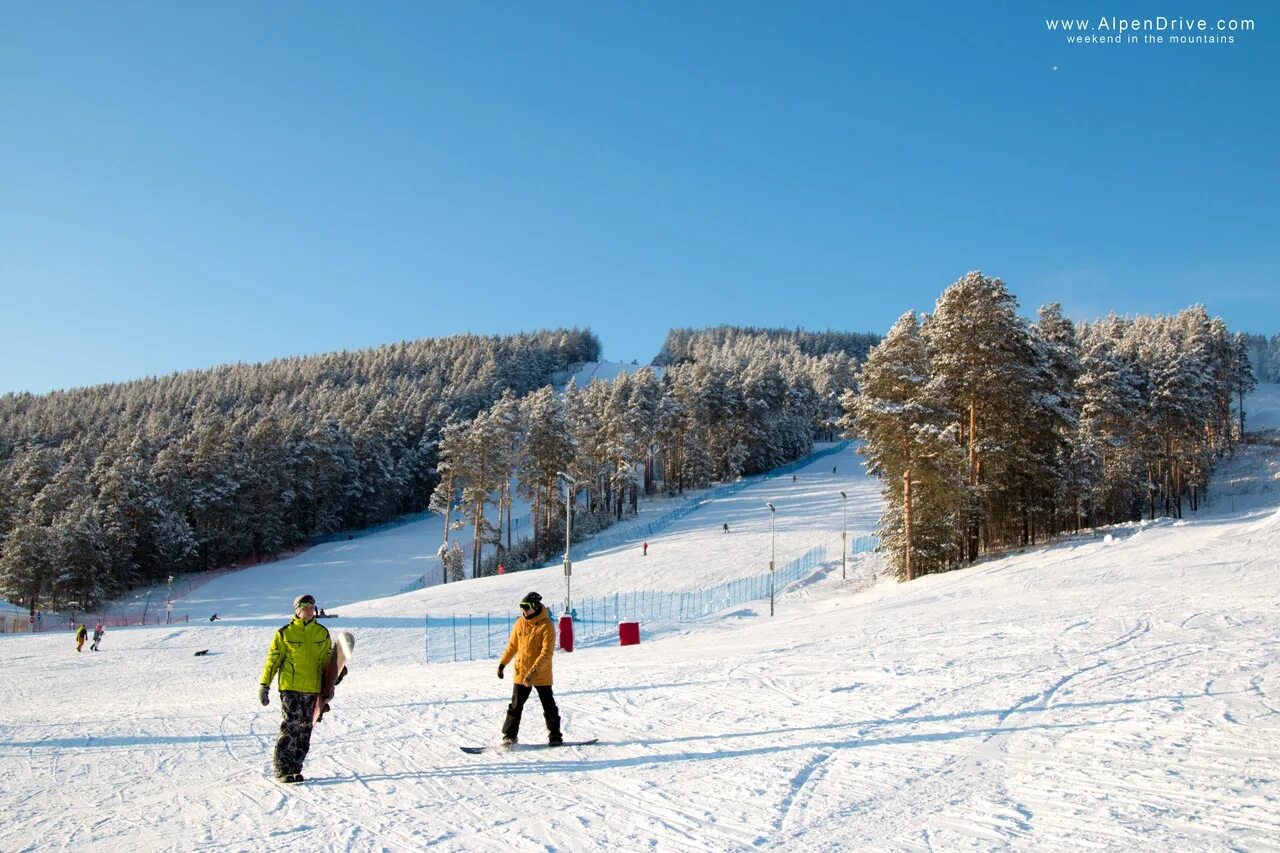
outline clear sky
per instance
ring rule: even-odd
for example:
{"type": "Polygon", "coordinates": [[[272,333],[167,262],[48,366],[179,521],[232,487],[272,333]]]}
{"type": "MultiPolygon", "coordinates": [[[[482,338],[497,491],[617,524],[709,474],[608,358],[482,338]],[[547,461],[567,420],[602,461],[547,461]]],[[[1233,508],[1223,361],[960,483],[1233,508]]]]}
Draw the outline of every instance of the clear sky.
{"type": "Polygon", "coordinates": [[[29,3],[0,0],[0,391],[42,391],[204,367],[467,332],[496,333],[565,325],[591,326],[611,360],[651,359],[669,327],[741,324],[883,332],[904,309],[931,310],[941,290],[972,268],[1005,278],[1029,317],[1040,304],[1059,300],[1071,318],[1174,311],[1199,301],[1237,330],[1280,333],[1280,12],[1260,3],[1077,3],[409,2],[29,3]],[[1232,44],[1072,44],[1045,25],[1067,5],[1093,25],[1109,15],[1207,17],[1255,20],[1232,44]]]}

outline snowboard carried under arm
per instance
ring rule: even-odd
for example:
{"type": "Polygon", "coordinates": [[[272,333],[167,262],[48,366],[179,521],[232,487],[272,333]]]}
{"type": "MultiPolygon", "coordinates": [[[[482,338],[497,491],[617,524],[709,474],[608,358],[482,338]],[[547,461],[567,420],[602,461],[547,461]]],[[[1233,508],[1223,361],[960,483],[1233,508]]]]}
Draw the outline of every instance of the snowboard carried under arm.
{"type": "Polygon", "coordinates": [[[347,665],[351,658],[355,642],[353,633],[345,630],[337,633],[332,654],[322,670],[321,689],[313,717],[313,724],[318,723],[329,708],[329,703],[335,693],[335,689],[347,672],[347,665]]]}

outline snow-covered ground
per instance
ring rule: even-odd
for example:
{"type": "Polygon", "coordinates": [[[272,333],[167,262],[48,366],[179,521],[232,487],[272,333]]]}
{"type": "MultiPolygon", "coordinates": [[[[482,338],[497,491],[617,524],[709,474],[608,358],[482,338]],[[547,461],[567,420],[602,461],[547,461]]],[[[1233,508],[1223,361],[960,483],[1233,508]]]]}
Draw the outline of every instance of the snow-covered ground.
{"type": "MultiPolygon", "coordinates": [[[[507,850],[670,849],[675,850],[1280,849],[1280,457],[1275,446],[1249,446],[1220,470],[1211,505],[1194,517],[1120,526],[904,585],[873,578],[879,558],[859,556],[840,580],[841,488],[850,495],[849,530],[866,533],[877,516],[876,484],[859,476],[851,454],[820,461],[791,478],[766,481],[696,512],[651,540],[648,558],[627,544],[574,564],[577,595],[637,588],[680,589],[757,574],[768,565],[768,500],[778,506],[778,560],[823,543],[833,557],[814,577],[785,591],[773,619],[759,602],[696,625],[671,626],[635,647],[595,646],[555,657],[556,684],[567,737],[600,736],[593,747],[464,755],[457,746],[495,741],[511,682],[496,680],[492,661],[425,664],[421,614],[429,609],[509,611],[527,588],[559,596],[559,568],[473,581],[373,601],[361,595],[360,578],[390,571],[378,559],[417,553],[391,531],[357,540],[327,561],[289,561],[227,576],[198,589],[202,607],[233,615],[225,622],[111,631],[98,654],[75,653],[69,633],[0,637],[6,665],[0,672],[0,849],[507,850]],[[278,706],[259,707],[255,688],[266,647],[294,591],[312,591],[359,639],[352,671],[314,737],[304,785],[285,788],[269,779],[278,706]]],[[[1276,386],[1263,386],[1248,427],[1275,427],[1256,412],[1278,411],[1276,386]]],[[[529,707],[522,736],[534,743],[544,734],[536,705],[529,707]]]]}
{"type": "Polygon", "coordinates": [[[587,362],[576,365],[572,371],[565,374],[562,382],[558,383],[562,391],[571,377],[579,388],[585,388],[593,379],[611,383],[621,374],[633,374],[647,367],[653,372],[656,378],[661,379],[666,368],[634,363],[628,363],[603,361],[604,362],[587,362]]]}

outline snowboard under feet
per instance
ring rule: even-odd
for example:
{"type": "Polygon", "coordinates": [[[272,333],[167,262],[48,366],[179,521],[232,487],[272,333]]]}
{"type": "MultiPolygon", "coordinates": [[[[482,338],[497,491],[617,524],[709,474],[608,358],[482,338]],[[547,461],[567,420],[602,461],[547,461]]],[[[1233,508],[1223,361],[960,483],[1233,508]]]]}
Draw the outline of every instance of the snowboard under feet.
{"type": "Polygon", "coordinates": [[[565,741],[560,744],[554,745],[543,743],[519,743],[507,746],[501,745],[475,746],[461,746],[460,748],[464,753],[473,754],[479,754],[489,751],[520,751],[590,745],[598,743],[598,737],[586,740],[572,741],[565,741]]]}

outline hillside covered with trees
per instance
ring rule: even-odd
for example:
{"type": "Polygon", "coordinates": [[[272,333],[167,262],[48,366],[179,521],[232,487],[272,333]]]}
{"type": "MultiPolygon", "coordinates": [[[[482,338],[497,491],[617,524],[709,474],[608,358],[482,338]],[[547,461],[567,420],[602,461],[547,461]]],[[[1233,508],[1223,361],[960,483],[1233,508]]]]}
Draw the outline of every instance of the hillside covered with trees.
{"type": "Polygon", "coordinates": [[[1232,451],[1244,431],[1243,396],[1256,386],[1247,340],[1197,304],[1172,316],[1110,317],[1076,327],[1055,304],[1041,308],[1033,324],[1017,316],[1017,301],[1001,281],[973,271],[945,290],[931,315],[904,314],[869,356],[859,377],[860,392],[845,395],[845,427],[864,440],[869,470],[884,479],[885,510],[879,534],[899,576],[905,579],[967,565],[984,553],[1030,544],[1061,532],[1160,515],[1181,517],[1185,506],[1198,507],[1217,460],[1232,451]]]}
{"type": "Polygon", "coordinates": [[[682,356],[658,375],[647,367],[609,381],[593,380],[584,388],[571,383],[562,396],[545,387],[521,399],[511,393],[472,420],[451,425],[441,438],[439,471],[442,482],[431,507],[442,513],[456,512],[444,529],[470,527],[472,565],[465,567],[463,550],[456,539],[442,543],[441,555],[451,580],[492,573],[499,561],[512,569],[547,559],[564,545],[561,473],[573,479],[582,505],[572,525],[579,537],[601,529],[636,508],[639,497],[661,488],[673,493],[764,471],[808,454],[817,437],[834,437],[842,393],[852,387],[858,362],[846,348],[856,335],[805,333],[805,347],[791,335],[722,327],[704,332],[680,331],[682,356]],[[533,534],[526,542],[512,542],[511,496],[523,497],[533,508],[533,534]],[[495,505],[500,524],[491,524],[486,507],[495,505]]]}
{"type": "Polygon", "coordinates": [[[173,573],[206,569],[278,553],[320,534],[367,526],[425,508],[437,481],[438,443],[449,421],[472,418],[506,393],[525,395],[574,363],[598,359],[601,345],[591,332],[573,329],[498,337],[464,336],[408,342],[359,351],[283,359],[260,365],[243,364],[43,395],[11,394],[0,397],[0,595],[27,605],[92,607],[137,583],[154,583],[173,573]]]}

